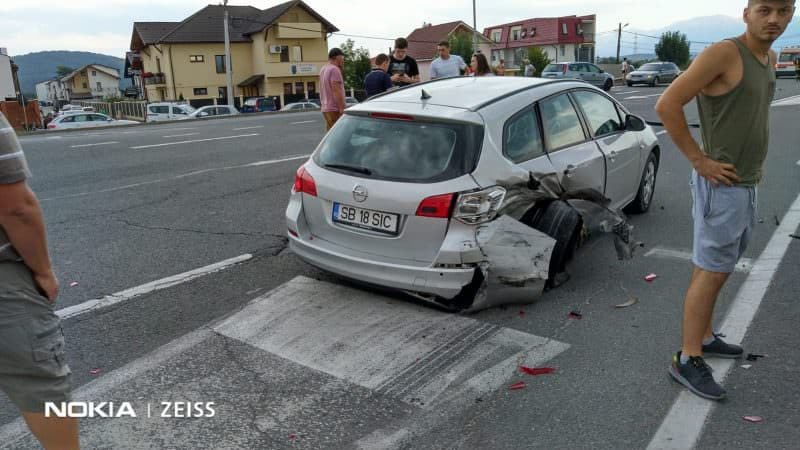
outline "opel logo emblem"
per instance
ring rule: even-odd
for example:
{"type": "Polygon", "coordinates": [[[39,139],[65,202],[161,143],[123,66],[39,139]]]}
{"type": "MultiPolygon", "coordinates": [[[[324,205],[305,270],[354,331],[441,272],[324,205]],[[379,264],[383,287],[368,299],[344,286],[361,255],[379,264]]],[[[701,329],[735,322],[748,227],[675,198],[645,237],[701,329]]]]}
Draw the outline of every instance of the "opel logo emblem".
{"type": "Polygon", "coordinates": [[[352,193],[355,201],[360,203],[365,201],[368,196],[368,192],[365,186],[361,185],[356,185],[353,189],[352,193]]]}

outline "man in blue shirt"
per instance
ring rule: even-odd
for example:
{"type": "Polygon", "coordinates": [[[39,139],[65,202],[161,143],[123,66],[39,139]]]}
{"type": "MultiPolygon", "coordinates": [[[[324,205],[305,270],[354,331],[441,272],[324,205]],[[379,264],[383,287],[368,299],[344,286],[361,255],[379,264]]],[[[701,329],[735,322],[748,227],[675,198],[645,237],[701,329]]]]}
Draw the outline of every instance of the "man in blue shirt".
{"type": "Polygon", "coordinates": [[[462,71],[466,69],[466,65],[462,58],[458,55],[450,54],[450,45],[448,41],[444,40],[437,45],[437,51],[440,56],[432,62],[430,70],[430,76],[431,80],[439,78],[460,76],[462,71]]]}
{"type": "Polygon", "coordinates": [[[366,92],[368,98],[384,92],[392,87],[392,82],[391,77],[387,72],[389,64],[389,57],[385,54],[382,53],[376,56],[375,61],[376,67],[365,77],[364,85],[366,92]]]}

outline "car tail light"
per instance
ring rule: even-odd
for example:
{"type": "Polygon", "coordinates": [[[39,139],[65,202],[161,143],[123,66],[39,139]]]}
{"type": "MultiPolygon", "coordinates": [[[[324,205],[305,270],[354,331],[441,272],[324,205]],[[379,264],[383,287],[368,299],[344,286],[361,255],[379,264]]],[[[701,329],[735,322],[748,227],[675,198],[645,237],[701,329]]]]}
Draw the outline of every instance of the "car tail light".
{"type": "Polygon", "coordinates": [[[425,198],[420,204],[416,212],[416,216],[438,218],[449,218],[451,212],[453,201],[455,194],[442,194],[425,198]]]}
{"type": "Polygon", "coordinates": [[[57,126],[53,123],[49,123],[47,126],[48,129],[55,129],[56,127],[57,126]]]}
{"type": "Polygon", "coordinates": [[[453,217],[465,224],[477,224],[487,222],[494,219],[504,200],[506,193],[506,189],[497,186],[475,192],[462,193],[458,198],[454,212],[453,217]]]}
{"type": "Polygon", "coordinates": [[[305,193],[312,196],[317,197],[317,192],[315,182],[312,176],[306,171],[304,165],[297,169],[293,188],[293,192],[298,193],[305,193]]]}

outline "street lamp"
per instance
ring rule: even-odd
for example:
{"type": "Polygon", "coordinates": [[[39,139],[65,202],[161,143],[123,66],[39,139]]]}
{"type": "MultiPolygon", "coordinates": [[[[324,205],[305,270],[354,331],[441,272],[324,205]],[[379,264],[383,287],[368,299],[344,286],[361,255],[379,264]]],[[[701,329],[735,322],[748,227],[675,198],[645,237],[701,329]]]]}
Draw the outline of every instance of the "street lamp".
{"type": "Polygon", "coordinates": [[[619,23],[618,34],[617,52],[616,55],[616,63],[619,64],[620,62],[620,55],[621,39],[621,35],[623,28],[629,26],[629,23],[625,23],[624,26],[621,22],[619,23]]]}
{"type": "Polygon", "coordinates": [[[225,61],[226,77],[227,85],[226,89],[227,97],[227,104],[230,106],[234,106],[233,95],[232,76],[231,55],[229,33],[229,15],[227,7],[228,0],[224,0],[224,39],[225,61]]]}

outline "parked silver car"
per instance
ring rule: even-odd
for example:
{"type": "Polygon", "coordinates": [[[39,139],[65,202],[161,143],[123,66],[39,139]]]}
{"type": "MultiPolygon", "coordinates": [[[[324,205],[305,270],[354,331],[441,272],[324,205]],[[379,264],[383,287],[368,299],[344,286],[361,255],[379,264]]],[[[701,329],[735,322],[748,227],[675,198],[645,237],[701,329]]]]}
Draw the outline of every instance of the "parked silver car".
{"type": "MultiPolygon", "coordinates": [[[[510,202],[511,186],[532,184],[532,174],[551,174],[567,190],[593,190],[611,199],[610,208],[647,211],[652,201],[660,154],[656,136],[643,120],[633,115],[603,91],[574,80],[551,80],[517,77],[461,77],[423,83],[378,96],[347,110],[297,172],[286,214],[290,249],[306,262],[350,279],[399,290],[453,309],[468,309],[478,297],[514,287],[524,289],[526,283],[498,266],[489,251],[501,244],[513,248],[498,258],[527,255],[537,234],[555,243],[547,266],[535,268],[537,255],[510,261],[510,267],[540,272],[545,280],[571,255],[582,229],[581,217],[562,201],[524,202],[523,213],[515,221],[497,213],[510,202]]],[[[523,295],[535,295],[529,285],[523,295]]]]}
{"type": "Polygon", "coordinates": [[[558,79],[569,78],[581,80],[601,88],[607,92],[613,87],[614,81],[613,75],[606,72],[593,64],[584,62],[560,62],[550,64],[543,69],[541,76],[543,78],[554,78],[558,79]]]}
{"type": "Polygon", "coordinates": [[[643,65],[626,76],[626,82],[629,87],[635,84],[646,84],[653,87],[661,83],[669,83],[673,81],[682,73],[676,64],[668,62],[652,62],[643,65]]]}

